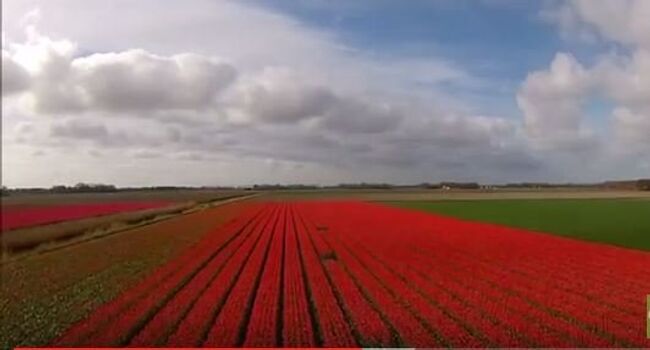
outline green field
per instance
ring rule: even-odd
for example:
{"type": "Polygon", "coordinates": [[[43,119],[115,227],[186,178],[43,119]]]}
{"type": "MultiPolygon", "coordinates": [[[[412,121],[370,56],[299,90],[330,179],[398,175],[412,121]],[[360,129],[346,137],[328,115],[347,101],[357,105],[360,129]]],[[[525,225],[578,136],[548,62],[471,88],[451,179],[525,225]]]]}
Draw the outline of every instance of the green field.
{"type": "Polygon", "coordinates": [[[387,202],[392,205],[432,212],[439,214],[470,220],[487,222],[551,233],[585,240],[601,242],[635,249],[650,250],[650,199],[541,199],[539,200],[485,200],[463,201],[409,201],[387,202]]]}

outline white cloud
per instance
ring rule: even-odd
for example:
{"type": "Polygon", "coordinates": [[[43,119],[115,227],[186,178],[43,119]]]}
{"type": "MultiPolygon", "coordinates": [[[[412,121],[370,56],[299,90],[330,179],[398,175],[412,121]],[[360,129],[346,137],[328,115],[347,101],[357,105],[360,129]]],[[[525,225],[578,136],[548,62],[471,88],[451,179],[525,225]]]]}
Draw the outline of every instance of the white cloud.
{"type": "Polygon", "coordinates": [[[134,149],[138,151],[145,149],[158,151],[175,149],[180,143],[189,144],[177,130],[166,128],[155,122],[144,123],[127,119],[107,123],[106,118],[84,116],[52,121],[48,123],[42,122],[38,124],[39,128],[27,131],[35,136],[31,140],[32,144],[58,148],[62,150],[70,149],[79,146],[85,147],[89,146],[108,149],[120,149],[125,150],[134,149]]]}
{"type": "Polygon", "coordinates": [[[361,99],[343,98],[338,98],[336,102],[332,106],[325,114],[318,125],[330,130],[344,134],[349,133],[378,133],[395,130],[403,118],[402,114],[394,108],[387,104],[375,101],[365,101],[361,99]]]}
{"type": "Polygon", "coordinates": [[[145,149],[139,149],[141,150],[137,150],[130,152],[130,155],[135,158],[142,159],[154,159],[162,157],[164,155],[159,152],[153,150],[145,149]]]}
{"type": "Polygon", "coordinates": [[[548,149],[579,148],[586,142],[591,144],[591,132],[584,127],[584,115],[583,106],[592,86],[592,78],[590,74],[572,55],[565,53],[557,53],[548,70],[538,71],[529,74],[517,95],[517,102],[524,114],[525,131],[535,146],[548,149]]]}
{"type": "Polygon", "coordinates": [[[168,57],[158,56],[140,49],[111,53],[93,54],[85,56],[77,56],[77,45],[68,40],[53,40],[40,34],[30,27],[27,44],[11,44],[7,51],[3,51],[3,73],[6,68],[8,75],[8,93],[27,87],[27,77],[20,76],[22,67],[31,73],[31,85],[27,102],[34,111],[43,114],[105,110],[118,112],[131,111],[179,110],[187,109],[196,110],[211,108],[216,102],[216,95],[233,81],[237,73],[234,67],[210,57],[187,53],[173,55],[168,57]]]}
{"type": "Polygon", "coordinates": [[[243,81],[235,87],[228,98],[230,107],[235,115],[233,118],[244,118],[248,121],[255,121],[271,123],[294,123],[309,118],[323,115],[336,101],[334,94],[329,88],[308,83],[295,72],[286,68],[269,68],[258,74],[243,81]]]}
{"type": "Polygon", "coordinates": [[[630,57],[603,60],[594,70],[594,74],[599,80],[603,94],[615,102],[617,106],[612,113],[612,121],[613,133],[617,142],[617,146],[623,153],[650,152],[650,51],[643,49],[639,49],[630,57]]]}
{"type": "Polygon", "coordinates": [[[107,138],[109,135],[105,126],[101,124],[91,123],[81,120],[72,120],[62,123],[53,124],[50,130],[50,134],[55,137],[69,138],[74,139],[89,139],[94,140],[98,139],[102,140],[107,138]]]}
{"type": "Polygon", "coordinates": [[[613,111],[615,133],[620,141],[621,139],[625,146],[642,147],[646,152],[650,152],[650,113],[638,114],[626,108],[618,108],[613,111]]]}
{"type": "Polygon", "coordinates": [[[13,58],[4,50],[2,50],[2,96],[7,96],[24,91],[30,85],[30,78],[29,74],[22,66],[15,62],[13,58]]]}
{"type": "Polygon", "coordinates": [[[596,58],[596,63],[586,68],[570,54],[558,53],[548,69],[530,73],[518,93],[517,101],[525,117],[526,130],[533,142],[544,146],[558,148],[583,145],[592,148],[598,136],[586,126],[590,117],[583,106],[588,99],[602,100],[614,106],[611,115],[611,130],[606,130],[604,137],[611,136],[606,145],[619,157],[624,153],[634,154],[645,148],[650,137],[650,131],[647,127],[650,122],[650,50],[650,2],[642,0],[625,0],[621,1],[601,0],[588,1],[575,0],[560,3],[544,12],[542,16],[555,22],[565,35],[593,39],[597,37],[606,42],[624,45],[628,49],[614,51],[596,58]]]}
{"type": "Polygon", "coordinates": [[[638,49],[630,57],[622,56],[608,56],[601,60],[593,70],[593,74],[606,95],[613,99],[617,103],[635,108],[650,110],[650,50],[642,49],[638,49]]]}
{"type": "Polygon", "coordinates": [[[562,2],[560,6],[553,7],[544,12],[545,17],[558,25],[565,35],[592,38],[596,35],[604,39],[618,42],[628,45],[650,48],[650,2],[643,0],[571,0],[562,2]]]}
{"type": "Polygon", "coordinates": [[[3,4],[3,30],[7,31],[8,44],[3,46],[3,123],[22,126],[3,140],[3,173],[9,184],[25,185],[58,182],[93,181],[149,185],[153,177],[161,183],[228,184],[260,182],[429,181],[448,179],[491,181],[529,179],[552,174],[546,159],[530,147],[558,145],[571,148],[595,138],[584,124],[582,101],[594,91],[605,91],[628,109],[616,118],[620,137],[633,139],[628,130],[644,130],[642,107],[647,81],[634,78],[646,75],[646,56],[612,57],[593,67],[586,67],[569,54],[559,54],[548,69],[530,74],[517,96],[525,117],[524,121],[483,115],[479,106],[444,93],[446,86],[461,89],[487,89],[491,88],[458,65],[440,57],[378,56],[343,45],[334,35],[305,26],[292,18],[238,2],[199,0],[161,5],[155,0],[132,1],[118,0],[109,4],[76,0],[46,1],[8,1],[3,4]],[[119,18],[119,27],[96,26],[99,18],[119,18]],[[22,157],[41,149],[48,150],[32,163],[25,163],[22,157]],[[46,169],[51,162],[70,165],[54,174],[46,169]],[[41,10],[19,19],[37,5],[41,10]]]}
{"type": "Polygon", "coordinates": [[[193,110],[211,107],[215,102],[216,94],[229,85],[236,77],[236,70],[230,65],[207,57],[194,54],[179,54],[168,57],[157,56],[142,50],[132,50],[123,52],[104,54],[96,54],[74,60],[71,65],[75,72],[80,89],[86,97],[89,108],[116,111],[171,109],[188,109],[193,110]]]}

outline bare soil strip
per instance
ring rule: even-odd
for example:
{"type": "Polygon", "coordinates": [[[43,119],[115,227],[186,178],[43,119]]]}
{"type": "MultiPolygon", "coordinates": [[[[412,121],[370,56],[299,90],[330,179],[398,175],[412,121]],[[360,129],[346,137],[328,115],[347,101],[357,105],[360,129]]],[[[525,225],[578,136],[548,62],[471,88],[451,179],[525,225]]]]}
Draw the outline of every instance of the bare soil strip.
{"type": "Polygon", "coordinates": [[[105,237],[114,234],[161,222],[172,218],[239,201],[255,198],[261,194],[255,194],[204,203],[188,203],[162,208],[104,216],[64,222],[3,232],[0,238],[0,264],[16,260],[35,254],[42,254],[105,237]]]}

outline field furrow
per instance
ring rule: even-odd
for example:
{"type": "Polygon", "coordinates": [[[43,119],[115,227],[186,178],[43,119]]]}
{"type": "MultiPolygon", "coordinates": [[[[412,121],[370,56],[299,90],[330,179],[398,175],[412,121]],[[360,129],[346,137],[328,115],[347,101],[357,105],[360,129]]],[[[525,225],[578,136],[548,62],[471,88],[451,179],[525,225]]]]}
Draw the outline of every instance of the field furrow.
{"type": "Polygon", "coordinates": [[[142,346],[161,345],[165,343],[167,337],[175,328],[190,308],[201,293],[208,287],[210,283],[222,270],[231,257],[239,253],[245,256],[249,253],[250,242],[254,242],[257,237],[256,232],[268,217],[269,208],[265,208],[263,214],[256,218],[225,248],[213,259],[193,277],[191,281],[186,285],[167,302],[144,327],[129,343],[130,346],[142,346]]]}
{"type": "Polygon", "coordinates": [[[269,253],[264,265],[263,271],[260,277],[259,287],[257,289],[254,302],[250,314],[250,318],[245,335],[244,347],[272,347],[280,345],[282,330],[282,316],[283,272],[283,260],[285,252],[285,238],[287,230],[287,219],[289,208],[285,208],[279,218],[277,229],[274,234],[270,247],[269,253]]]}
{"type": "MultiPolygon", "coordinates": [[[[529,345],[514,335],[514,331],[506,325],[496,322],[485,313],[481,311],[479,307],[467,305],[456,298],[443,287],[427,280],[417,273],[418,262],[409,258],[410,252],[406,250],[401,250],[398,246],[392,245],[390,260],[395,262],[389,265],[385,263],[385,268],[391,270],[419,293],[421,296],[445,311],[449,315],[474,333],[483,334],[486,338],[483,344],[487,344],[511,347],[525,347],[529,345]]],[[[363,246],[356,244],[358,248],[364,250],[375,259],[377,263],[382,264],[387,260],[372,253],[376,248],[385,249],[388,248],[375,245],[363,246]]],[[[445,330],[444,334],[451,334],[445,330]]],[[[383,241],[378,243],[388,244],[383,241]]]]}
{"type": "Polygon", "coordinates": [[[195,347],[201,345],[217,314],[223,306],[233,286],[238,280],[243,269],[256,251],[265,249],[274,224],[279,207],[273,206],[264,218],[262,223],[251,235],[252,240],[248,240],[226,264],[220,274],[214,279],[210,283],[204,291],[193,304],[182,321],[166,341],[166,346],[183,347],[195,347]]]}
{"type": "Polygon", "coordinates": [[[387,289],[361,264],[337,239],[330,237],[329,232],[325,237],[328,244],[334,249],[338,261],[345,266],[347,270],[364,293],[364,294],[377,308],[397,331],[404,345],[417,347],[434,345],[437,347],[443,344],[431,331],[426,329],[420,321],[387,289]]]}
{"type": "MultiPolygon", "coordinates": [[[[488,260],[480,262],[481,258],[467,252],[463,252],[462,256],[458,256],[454,259],[461,264],[463,259],[469,260],[469,268],[476,272],[481,271],[486,273],[478,277],[494,284],[497,289],[505,283],[504,290],[514,296],[519,297],[538,308],[534,313],[545,312],[553,312],[557,314],[565,314],[564,318],[559,319],[560,325],[559,329],[568,332],[586,346],[594,346],[598,347],[611,345],[612,341],[606,336],[600,335],[604,332],[608,333],[614,331],[617,338],[627,342],[635,342],[629,338],[628,329],[624,330],[612,323],[611,318],[615,319],[621,316],[597,303],[577,296],[573,293],[560,293],[551,285],[539,283],[533,276],[509,273],[510,268],[502,265],[505,263],[488,260]],[[569,316],[579,322],[571,327],[571,322],[566,320],[569,316]],[[590,326],[598,331],[590,332],[585,329],[590,326]],[[597,314],[604,315],[598,318],[597,314]]],[[[432,249],[440,250],[441,246],[434,246],[428,251],[423,251],[422,254],[429,256],[432,249]]],[[[451,251],[458,249],[449,246],[444,250],[451,251]]],[[[421,247],[428,247],[428,242],[422,242],[421,247]]],[[[529,309],[528,314],[533,314],[532,309],[529,309]]]]}
{"type": "Polygon", "coordinates": [[[364,346],[373,347],[395,344],[395,340],[390,329],[385,323],[378,312],[370,305],[354,282],[347,273],[343,270],[339,264],[334,261],[327,261],[325,264],[331,279],[336,287],[343,306],[353,323],[361,342],[364,346]]]}
{"type": "Polygon", "coordinates": [[[163,266],[134,287],[99,308],[86,319],[74,325],[53,345],[213,347],[357,347],[542,347],[650,347],[642,328],[644,316],[642,298],[647,282],[639,281],[639,266],[650,263],[650,254],[560,238],[495,225],[464,221],[361,202],[282,202],[250,205],[238,218],[211,231],[196,245],[163,266]],[[619,276],[620,284],[612,287],[613,276],[619,276]],[[639,296],[638,306],[632,301],[639,296]]]}
{"type": "Polygon", "coordinates": [[[146,279],[119,297],[101,307],[86,319],[76,324],[54,342],[55,346],[78,346],[84,344],[110,345],[120,343],[126,336],[124,328],[128,327],[150,312],[150,308],[160,304],[160,298],[165,298],[165,295],[152,297],[151,291],[155,290],[165,294],[180,284],[194,273],[213,256],[238,233],[250,224],[250,220],[259,214],[260,208],[255,207],[248,210],[239,220],[235,220],[209,234],[200,242],[183,255],[158,269],[146,279]]]}
{"type": "Polygon", "coordinates": [[[283,292],[281,296],[283,300],[281,311],[283,315],[282,330],[282,345],[288,347],[315,347],[316,345],[310,313],[303,272],[298,245],[294,209],[290,208],[287,216],[286,225],[285,240],[283,292]]]}
{"type": "MultiPolygon", "coordinates": [[[[564,263],[583,257],[598,259],[597,248],[601,248],[607,257],[604,262],[588,263],[589,268],[605,264],[619,255],[618,262],[606,274],[624,271],[627,266],[638,266],[639,261],[648,260],[647,254],[568,240],[505,228],[482,234],[482,224],[463,222],[450,226],[445,218],[357,203],[335,203],[340,207],[337,213],[329,208],[322,210],[312,203],[306,203],[301,206],[316,226],[328,226],[328,232],[335,232],[344,240],[357,241],[348,251],[363,260],[363,251],[390,272],[459,322],[474,333],[484,335],[492,342],[502,344],[533,344],[556,346],[641,346],[647,344],[639,319],[643,319],[642,310],[637,301],[636,311],[620,312],[632,305],[628,302],[633,296],[628,289],[626,298],[617,299],[613,297],[617,290],[603,283],[604,279],[596,273],[580,275],[582,265],[577,265],[578,270],[570,275],[571,266],[564,263]],[[554,259],[542,258],[543,254],[554,256],[548,250],[556,241],[571,246],[575,253],[566,253],[554,264],[554,259]],[[550,275],[543,279],[535,278],[543,269],[563,271],[556,280],[550,275]],[[485,291],[480,296],[466,297],[467,291],[477,287],[485,291]],[[516,258],[520,253],[531,252],[529,257],[516,258]],[[540,267],[533,268],[536,258],[540,267]],[[342,212],[356,214],[340,216],[342,212]],[[390,220],[375,219],[390,216],[390,220]],[[449,285],[453,291],[445,290],[449,285]],[[628,259],[629,263],[619,262],[628,259]]],[[[643,292],[633,278],[626,278],[623,284],[638,291],[639,300],[643,292]]],[[[377,274],[383,271],[379,266],[366,265],[367,270],[377,274]]],[[[454,335],[450,330],[442,330],[442,336],[454,335]]],[[[391,277],[388,273],[379,277],[383,280],[391,277]]]]}
{"type": "Polygon", "coordinates": [[[212,324],[202,345],[208,347],[231,347],[238,346],[243,341],[258,287],[261,282],[260,277],[266,263],[271,244],[277,236],[281,234],[280,217],[286,212],[286,207],[283,207],[274,219],[273,225],[266,228],[263,233],[263,237],[255,249],[238,277],[223,306],[212,324]]]}
{"type": "MultiPolygon", "coordinates": [[[[473,283],[462,285],[454,290],[460,299],[466,302],[473,299],[478,299],[476,303],[469,306],[472,310],[483,311],[485,320],[490,316],[494,319],[500,320],[499,330],[496,334],[491,332],[484,332],[494,342],[503,341],[498,344],[506,344],[503,332],[510,328],[515,333],[533,344],[547,344],[551,346],[579,346],[580,343],[572,341],[566,332],[567,324],[549,314],[543,313],[521,299],[513,298],[500,289],[493,291],[485,288],[486,286],[476,282],[476,278],[472,277],[473,283]],[[480,299],[470,293],[477,288],[480,293],[480,299]],[[531,317],[540,314],[541,318],[531,317]]],[[[409,270],[403,274],[410,280],[421,285],[437,285],[442,290],[448,291],[464,281],[468,280],[467,276],[471,276],[471,271],[465,270],[456,270],[447,268],[449,260],[454,257],[444,256],[433,261],[426,259],[422,255],[415,253],[416,249],[410,247],[411,251],[398,256],[392,255],[390,260],[396,262],[395,266],[403,265],[402,270],[409,270]]],[[[427,288],[427,295],[431,298],[440,302],[448,299],[437,291],[427,288]]],[[[474,326],[486,323],[483,322],[472,322],[474,326]]],[[[451,305],[456,304],[450,301],[442,305],[451,305]]],[[[478,317],[465,315],[466,319],[478,317]]],[[[396,247],[392,245],[391,250],[395,251],[396,247]]]]}
{"type": "Polygon", "coordinates": [[[357,345],[352,333],[353,333],[340,307],[331,285],[337,286],[336,281],[330,283],[323,267],[322,258],[314,246],[312,238],[312,233],[304,223],[298,210],[294,216],[297,230],[297,239],[304,269],[304,278],[308,286],[314,322],[317,329],[321,345],[325,347],[353,347],[357,345]]]}

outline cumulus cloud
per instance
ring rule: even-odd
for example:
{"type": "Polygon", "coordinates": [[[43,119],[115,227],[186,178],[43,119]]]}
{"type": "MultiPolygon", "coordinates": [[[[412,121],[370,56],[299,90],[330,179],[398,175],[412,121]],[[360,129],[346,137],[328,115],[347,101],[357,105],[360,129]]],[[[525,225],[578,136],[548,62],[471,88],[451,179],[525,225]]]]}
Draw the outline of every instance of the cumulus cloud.
{"type": "Polygon", "coordinates": [[[613,112],[615,132],[616,132],[618,138],[624,142],[627,146],[632,145],[639,145],[645,148],[646,151],[650,151],[650,114],[642,114],[636,113],[626,108],[616,108],[613,112]]]}
{"type": "Polygon", "coordinates": [[[135,158],[140,159],[154,159],[162,157],[164,155],[159,152],[153,150],[145,149],[139,149],[141,150],[137,150],[130,152],[130,155],[135,158]]]}
{"type": "Polygon", "coordinates": [[[544,148],[573,148],[588,140],[589,131],[584,128],[583,123],[584,116],[583,105],[592,85],[592,78],[590,74],[572,55],[565,53],[558,53],[552,61],[548,70],[537,71],[528,75],[517,95],[517,102],[524,114],[525,131],[535,145],[544,148]]]}
{"type": "Polygon", "coordinates": [[[593,74],[606,95],[610,97],[617,103],[635,108],[650,110],[650,50],[642,49],[638,49],[629,57],[617,55],[604,57],[593,70],[593,74]]]}
{"type": "Polygon", "coordinates": [[[260,70],[243,71],[236,66],[204,55],[184,54],[159,55],[138,49],[96,54],[80,54],[77,45],[68,40],[54,40],[33,32],[29,43],[13,45],[11,53],[32,76],[33,83],[26,89],[25,113],[38,117],[53,116],[51,123],[33,119],[40,127],[25,138],[32,145],[70,151],[77,148],[102,149],[102,157],[110,157],[117,150],[127,157],[150,162],[175,160],[199,162],[215,162],[217,157],[266,160],[273,159],[273,164],[294,164],[300,167],[280,167],[276,169],[303,169],[306,164],[339,168],[354,168],[360,164],[389,168],[420,167],[425,173],[437,165],[444,166],[451,160],[438,156],[441,149],[451,150],[461,157],[475,157],[473,162],[486,165],[504,157],[503,152],[490,150],[502,149],[507,142],[499,139],[513,137],[514,124],[499,118],[464,115],[445,116],[429,105],[419,109],[399,102],[398,96],[355,90],[294,67],[271,65],[260,70]],[[26,60],[26,51],[39,52],[36,59],[26,60]],[[475,150],[461,154],[462,148],[475,150]]]}
{"type": "Polygon", "coordinates": [[[11,45],[7,51],[3,50],[3,95],[6,80],[8,94],[27,87],[27,72],[31,73],[32,86],[29,90],[28,105],[36,112],[43,114],[81,112],[90,111],[133,112],[167,110],[198,110],[211,108],[217,103],[216,96],[233,82],[238,72],[233,66],[213,58],[189,53],[161,56],[139,49],[110,53],[100,53],[83,56],[78,55],[77,45],[68,40],[54,40],[40,34],[31,27],[27,43],[11,45]]]}
{"type": "MultiPolygon", "coordinates": [[[[226,116],[233,123],[260,123],[281,124],[294,123],[312,118],[319,120],[314,124],[329,130],[354,133],[377,133],[396,127],[403,117],[389,104],[363,97],[345,96],[329,87],[311,81],[289,67],[268,67],[259,72],[250,72],[246,78],[236,82],[238,71],[233,65],[208,57],[190,53],[162,56],[136,49],[121,52],[92,54],[84,56],[75,55],[77,45],[68,40],[56,40],[43,36],[32,28],[28,43],[13,45],[13,57],[7,53],[7,69],[18,72],[24,67],[31,71],[33,83],[28,92],[27,107],[39,114],[53,114],[97,112],[138,114],[171,111],[209,111],[226,116]],[[227,90],[227,96],[221,99],[218,95],[227,90]]],[[[26,89],[26,83],[21,88],[17,73],[8,75],[8,93],[19,88],[26,89]]]]}
{"type": "Polygon", "coordinates": [[[247,79],[242,82],[235,88],[230,97],[230,104],[234,110],[232,118],[245,118],[249,121],[253,120],[271,123],[294,123],[305,119],[322,115],[335,104],[337,98],[331,90],[325,87],[304,82],[302,78],[289,69],[285,68],[271,68],[265,70],[261,73],[247,79]]]}
{"type": "Polygon", "coordinates": [[[643,49],[639,49],[629,58],[606,59],[594,68],[594,74],[599,81],[604,94],[618,105],[612,112],[614,134],[620,145],[631,152],[642,151],[650,151],[650,51],[643,49]]]}
{"type": "Polygon", "coordinates": [[[509,148],[514,141],[516,126],[512,121],[501,118],[481,116],[450,116],[433,123],[435,139],[439,140],[438,143],[441,146],[447,145],[453,148],[470,148],[487,150],[492,149],[501,150],[499,149],[509,148]]]}
{"type": "Polygon", "coordinates": [[[109,136],[107,129],[104,125],[80,120],[72,120],[61,123],[58,123],[51,125],[50,134],[55,137],[69,138],[74,139],[80,139],[103,140],[109,136]]]}
{"type": "Polygon", "coordinates": [[[360,95],[349,94],[345,96],[331,87],[317,84],[302,76],[295,71],[286,67],[272,67],[243,80],[229,93],[227,115],[232,123],[249,123],[258,122],[270,124],[293,124],[305,121],[310,127],[346,133],[376,133],[386,131],[396,127],[403,117],[393,106],[381,100],[360,95]]]}
{"type": "MultiPolygon", "coordinates": [[[[238,2],[193,0],[189,5],[171,4],[161,7],[156,1],[122,2],[136,10],[127,12],[115,10],[124,6],[101,7],[77,1],[63,0],[69,7],[42,2],[41,19],[28,19],[26,40],[16,40],[15,26],[7,25],[12,38],[3,49],[3,97],[18,113],[10,113],[9,123],[30,121],[19,134],[25,141],[20,145],[48,148],[44,161],[60,155],[83,162],[98,161],[125,184],[139,172],[145,181],[164,173],[166,181],[198,184],[218,177],[226,183],[289,181],[432,181],[445,179],[501,181],[549,175],[547,159],[536,154],[539,147],[563,150],[584,147],[594,140],[582,105],[594,92],[615,100],[621,109],[612,115],[617,137],[642,142],[646,119],[647,74],[647,56],[639,49],[633,56],[610,55],[589,67],[568,53],[559,53],[548,68],[530,74],[516,96],[525,118],[491,116],[469,101],[451,99],[439,91],[450,86],[461,91],[491,88],[458,66],[438,57],[381,57],[344,46],[332,35],[311,28],[283,15],[238,2]],[[92,24],[92,19],[100,15],[120,17],[122,25],[109,31],[92,24]],[[188,162],[188,172],[153,171],[173,167],[176,161],[188,162]],[[133,15],[150,11],[155,22],[133,15]],[[48,36],[35,31],[34,21],[48,36]],[[136,168],[144,158],[148,166],[136,168]]],[[[642,41],[633,35],[624,41],[640,47],[642,41]]],[[[10,169],[14,180],[22,181],[21,170],[10,169]]],[[[12,11],[28,1],[8,4],[12,11]]],[[[572,8],[571,18],[583,21],[572,8]]],[[[608,38],[617,36],[598,31],[598,35],[608,38]]],[[[18,152],[11,164],[20,164],[18,152]]]]}
{"type": "Polygon", "coordinates": [[[517,101],[524,114],[526,130],[533,142],[556,147],[567,145],[593,145],[596,135],[584,125],[590,117],[584,109],[586,99],[601,100],[613,105],[610,118],[612,127],[610,147],[619,151],[624,150],[634,153],[645,146],[650,136],[650,130],[646,127],[650,122],[650,19],[650,2],[641,0],[612,1],[608,0],[591,1],[575,0],[560,3],[544,12],[543,16],[557,24],[565,35],[593,39],[626,46],[628,50],[616,51],[598,57],[593,65],[586,67],[568,53],[558,53],[548,69],[530,73],[518,93],[517,101]]]}
{"type": "Polygon", "coordinates": [[[319,125],[327,129],[343,133],[379,133],[394,130],[401,123],[403,116],[396,109],[385,103],[370,102],[360,99],[338,98],[336,102],[319,121],[319,125]]]}
{"type": "Polygon", "coordinates": [[[31,132],[32,138],[31,143],[73,151],[79,146],[83,148],[90,147],[119,150],[137,150],[129,154],[136,154],[140,151],[145,150],[157,151],[174,149],[179,143],[183,143],[182,136],[176,130],[161,128],[159,124],[151,123],[152,127],[146,127],[147,124],[134,123],[127,119],[119,123],[107,123],[101,118],[90,118],[86,117],[66,118],[62,120],[56,120],[49,123],[40,123],[38,128],[31,132]]]}
{"type": "Polygon", "coordinates": [[[8,52],[2,49],[2,96],[8,96],[23,91],[28,88],[30,82],[30,78],[29,74],[22,66],[15,62],[8,52]]]}
{"type": "Polygon", "coordinates": [[[597,36],[607,40],[616,41],[628,45],[650,48],[650,3],[645,0],[573,0],[562,2],[560,6],[547,9],[544,14],[546,18],[558,25],[565,35],[571,36],[576,35],[583,38],[593,38],[597,36]]]}
{"type": "Polygon", "coordinates": [[[427,152],[436,151],[454,155],[464,149],[477,150],[481,153],[511,147],[515,139],[516,123],[506,119],[494,117],[447,115],[437,119],[426,118],[426,114],[420,114],[418,120],[405,125],[404,130],[388,137],[388,142],[409,150],[423,149],[427,152]]]}
{"type": "Polygon", "coordinates": [[[75,59],[71,63],[72,73],[76,78],[74,83],[85,101],[86,108],[101,109],[112,111],[140,111],[185,109],[196,110],[210,107],[214,104],[216,95],[233,81],[237,73],[234,67],[210,58],[194,54],[179,54],[168,57],[158,56],[142,50],[130,50],[124,52],[92,55],[75,59]]]}

